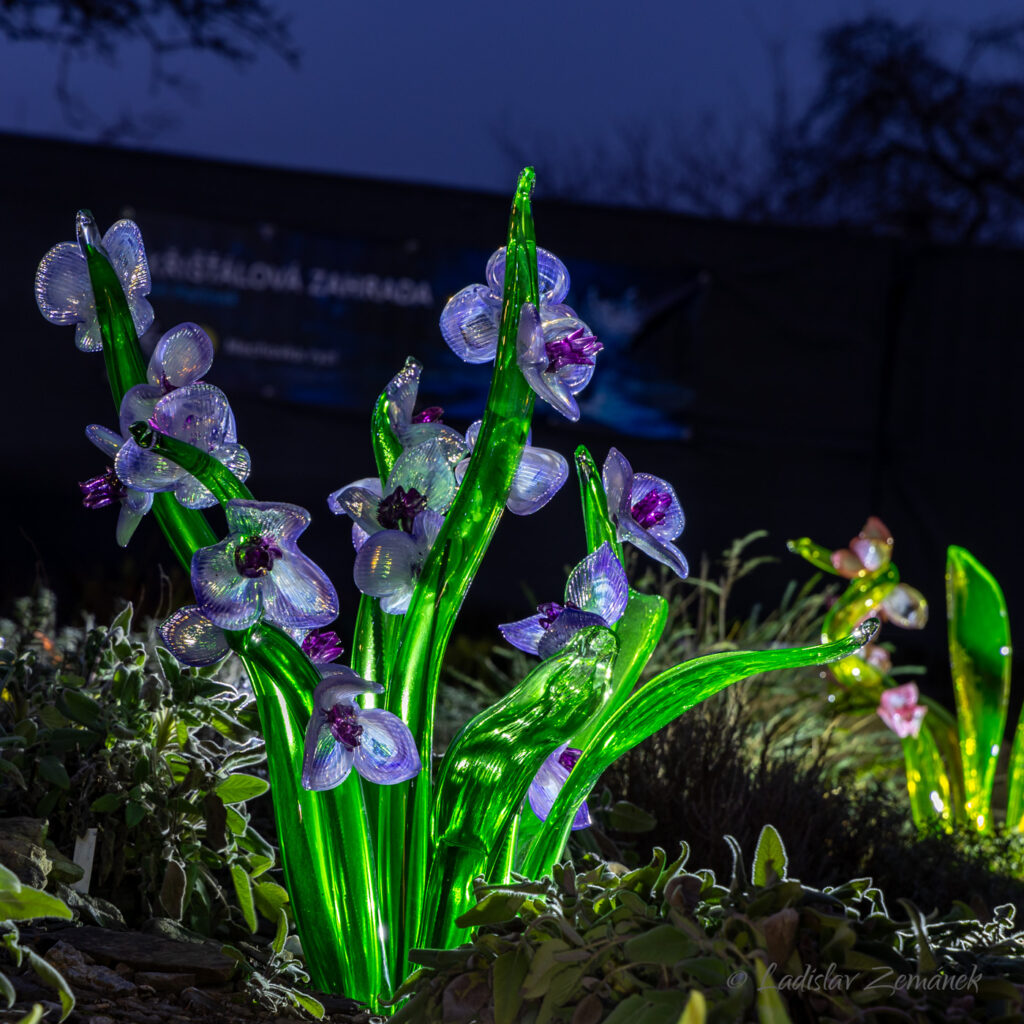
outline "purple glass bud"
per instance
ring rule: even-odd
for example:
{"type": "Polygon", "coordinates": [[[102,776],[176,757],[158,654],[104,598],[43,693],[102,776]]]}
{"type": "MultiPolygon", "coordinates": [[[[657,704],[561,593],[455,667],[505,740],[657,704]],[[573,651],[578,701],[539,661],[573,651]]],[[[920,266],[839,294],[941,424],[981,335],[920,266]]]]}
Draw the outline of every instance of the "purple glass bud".
{"type": "Polygon", "coordinates": [[[653,489],[632,506],[630,511],[633,518],[642,528],[648,529],[663,522],[671,505],[672,499],[671,494],[655,489],[653,489]]]}
{"type": "Polygon", "coordinates": [[[319,664],[328,663],[341,656],[344,652],[344,648],[337,634],[332,630],[312,630],[302,641],[301,646],[302,650],[312,662],[319,664]]]}
{"type": "Polygon", "coordinates": [[[568,747],[558,756],[558,763],[568,771],[571,771],[581,756],[582,751],[575,748],[568,747]]]}
{"type": "Polygon", "coordinates": [[[337,742],[341,744],[350,751],[360,746],[360,737],[365,729],[356,720],[356,707],[351,704],[336,704],[326,712],[326,720],[331,733],[337,742]]]}
{"type": "Polygon", "coordinates": [[[591,357],[603,350],[603,345],[592,335],[584,334],[584,328],[580,327],[571,333],[557,340],[545,342],[544,347],[549,359],[546,372],[553,373],[565,366],[573,365],[594,366],[594,361],[591,357]]]}
{"type": "Polygon", "coordinates": [[[399,485],[395,490],[380,501],[376,519],[385,530],[400,530],[411,535],[416,516],[426,509],[428,499],[415,488],[405,489],[399,485]]]}
{"type": "Polygon", "coordinates": [[[282,550],[274,545],[271,539],[264,537],[254,537],[246,540],[236,548],[234,558],[236,568],[240,575],[249,579],[257,579],[264,576],[271,571],[275,559],[282,556],[282,550]]]}
{"type": "Polygon", "coordinates": [[[431,423],[435,422],[440,423],[444,414],[444,409],[439,406],[430,406],[411,416],[411,422],[416,424],[423,423],[431,423]]]}
{"type": "Polygon", "coordinates": [[[127,490],[123,484],[116,475],[112,467],[108,467],[103,474],[78,484],[83,495],[83,506],[89,509],[96,509],[104,507],[127,496],[127,490]]]}

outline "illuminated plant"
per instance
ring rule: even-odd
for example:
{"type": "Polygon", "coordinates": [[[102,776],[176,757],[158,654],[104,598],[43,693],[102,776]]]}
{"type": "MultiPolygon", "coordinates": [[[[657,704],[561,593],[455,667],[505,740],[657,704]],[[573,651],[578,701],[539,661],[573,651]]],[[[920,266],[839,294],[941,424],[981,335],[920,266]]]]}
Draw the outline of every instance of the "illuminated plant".
{"type": "MultiPolygon", "coordinates": [[[[857,701],[876,710],[885,723],[901,739],[906,763],[907,782],[914,819],[920,828],[938,823],[947,828],[959,824],[985,833],[993,830],[992,795],[1007,716],[1010,688],[1012,651],[1007,610],[1002,592],[995,578],[965,548],[950,546],[947,553],[946,590],[950,660],[956,701],[956,719],[940,703],[919,694],[916,684],[895,685],[887,652],[871,644],[829,667],[833,678],[857,701]]],[[[825,618],[821,636],[826,642],[872,614],[906,628],[922,628],[927,620],[927,605],[919,592],[901,583],[891,556],[893,541],[883,522],[873,516],[847,549],[830,552],[806,538],[790,542],[788,546],[818,568],[850,579],[850,585],[825,618]]],[[[1024,832],[1024,730],[1018,725],[1010,755],[1006,826],[1024,832]]]]}
{"type": "Polygon", "coordinates": [[[382,392],[372,414],[372,443],[379,476],[355,481],[329,496],[331,511],[351,517],[360,601],[349,668],[329,665],[340,652],[336,636],[323,630],[339,612],[335,587],[296,545],[310,515],[294,505],[256,500],[241,481],[249,467],[225,396],[198,380],[209,365],[201,330],[185,324],[166,335],[146,370],[137,336],[151,321],[148,267],[137,227],[122,221],[101,238],[89,214],[78,215],[78,242],[59,245],[44,257],[35,286],[40,309],[54,323],[76,324],[79,348],[103,351],[121,429],[89,434],[114,457],[114,467],[85,492],[90,507],[121,501],[120,543],[149,506],[192,583],[197,602],[172,615],[161,630],[168,647],[183,663],[203,665],[235,651],[252,681],[263,729],[284,871],[308,967],[319,987],[373,1003],[406,976],[410,948],[455,945],[470,935],[458,919],[473,903],[473,879],[503,882],[514,869],[537,878],[552,871],[572,827],[586,823],[585,797],[612,760],[705,698],[753,672],[829,662],[850,655],[872,637],[873,619],[816,648],[712,654],[638,682],[666,624],[666,601],[629,588],[621,563],[624,540],[685,576],[686,561],[673,543],[684,527],[681,505],[669,483],[637,471],[613,448],[600,472],[585,448],[576,452],[587,554],[568,580],[564,604],[543,604],[534,617],[502,627],[509,640],[543,659],[515,689],[467,724],[432,769],[434,713],[442,662],[460,607],[506,506],[517,515],[541,509],[568,477],[564,458],[528,442],[536,396],[572,420],[581,415],[576,398],[592,376],[601,344],[566,304],[568,272],[558,259],[535,246],[530,199],[534,175],[523,171],[513,203],[507,244],[487,263],[487,284],[466,287],[448,302],[440,323],[446,342],[468,362],[495,364],[486,409],[465,436],[440,421],[441,409],[415,410],[421,367],[411,359],[382,392]],[[225,510],[229,534],[218,539],[199,510],[213,499],[225,510]]]}

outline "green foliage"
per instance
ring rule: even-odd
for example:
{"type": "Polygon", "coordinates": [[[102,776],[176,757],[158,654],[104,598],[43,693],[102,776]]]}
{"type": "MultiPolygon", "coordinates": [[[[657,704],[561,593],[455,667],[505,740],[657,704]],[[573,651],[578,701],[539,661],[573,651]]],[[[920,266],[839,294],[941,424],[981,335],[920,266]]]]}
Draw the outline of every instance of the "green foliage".
{"type": "Polygon", "coordinates": [[[97,828],[96,859],[90,893],[110,899],[129,917],[168,916],[203,934],[257,929],[256,911],[269,912],[272,923],[281,905],[280,886],[260,876],[275,863],[275,849],[254,829],[246,802],[267,791],[267,781],[249,772],[261,771],[266,758],[251,697],[216,677],[240,676],[232,666],[198,671],[181,668],[150,636],[133,632],[130,604],[108,625],[58,631],[52,594],[19,601],[15,621],[0,622],[4,645],[0,653],[0,800],[4,813],[50,819],[49,834],[57,848],[70,854],[76,837],[97,828]]]}
{"type": "MultiPolygon", "coordinates": [[[[57,990],[62,1009],[61,1021],[67,1018],[75,1006],[75,997],[64,977],[48,962],[36,954],[30,947],[22,945],[16,923],[43,918],[72,918],[72,913],[62,901],[51,895],[29,886],[23,885],[15,873],[0,864],[0,943],[19,968],[26,959],[41,980],[57,990]]],[[[0,970],[0,994],[9,1010],[17,999],[14,987],[4,973],[0,970]]],[[[29,1014],[29,1018],[43,1009],[37,1005],[29,1014]]]]}
{"type": "Polygon", "coordinates": [[[890,916],[883,894],[864,877],[821,891],[775,874],[767,884],[755,884],[739,869],[726,887],[708,870],[688,870],[686,846],[671,864],[659,848],[648,865],[628,872],[600,862],[576,873],[570,866],[557,867],[553,878],[534,882],[517,877],[505,886],[476,885],[477,904],[459,922],[476,927],[472,942],[455,950],[417,950],[412,956],[423,967],[406,981],[398,998],[408,997],[392,1024],[466,1024],[475,1018],[501,1024],[577,1024],[581,1021],[620,1024],[667,1024],[695,1020],[715,1022],[833,1019],[945,1020],[954,1004],[964,1022],[1024,1013],[1024,937],[1016,931],[1013,906],[999,907],[992,922],[984,925],[961,903],[943,917],[922,915],[910,901],[901,901],[899,913],[890,916]]]}
{"type": "Polygon", "coordinates": [[[293,1009],[303,1011],[318,1020],[324,1017],[324,1006],[300,987],[308,985],[310,978],[297,957],[285,946],[288,929],[287,918],[282,908],[278,913],[275,937],[268,947],[257,947],[247,943],[239,943],[238,947],[226,945],[221,950],[239,964],[244,988],[254,1004],[270,1012],[284,1014],[293,1009]]]}

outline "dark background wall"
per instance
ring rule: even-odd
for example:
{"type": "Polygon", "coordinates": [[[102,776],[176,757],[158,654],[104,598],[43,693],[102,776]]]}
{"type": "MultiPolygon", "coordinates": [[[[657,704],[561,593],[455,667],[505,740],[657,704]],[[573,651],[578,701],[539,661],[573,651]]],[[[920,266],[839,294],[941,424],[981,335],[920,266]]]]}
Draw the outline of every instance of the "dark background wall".
{"type": "MultiPolygon", "coordinates": [[[[614,443],[636,467],[674,481],[689,521],[679,544],[694,565],[754,528],[771,532],[757,550],[780,558],[739,593],[741,602],[777,602],[787,579],[806,577],[805,565],[785,552],[785,538],[806,535],[832,547],[843,546],[871,513],[882,516],[896,537],[895,562],[932,603],[933,622],[921,636],[886,630],[899,645],[898,661],[928,663],[931,690],[951,702],[944,652],[943,579],[945,545],[965,545],[997,575],[1009,600],[1011,622],[1024,622],[1017,493],[1022,428],[1018,419],[1024,254],[1007,250],[941,247],[820,230],[764,228],[546,201],[541,181],[533,201],[539,242],[564,260],[622,285],[658,282],[647,303],[645,329],[596,372],[606,395],[623,394],[645,380],[677,429],[670,440],[632,435],[626,414],[601,406],[576,426],[538,412],[534,441],[567,454],[585,442],[600,462],[614,443]]],[[[67,612],[81,604],[102,614],[122,595],[156,610],[161,566],[184,586],[152,521],[144,522],[126,552],[113,543],[115,512],[82,510],[75,483],[102,471],[102,458],[83,436],[87,422],[115,423],[100,357],[76,352],[71,332],[43,322],[31,288],[36,264],[49,246],[72,237],[74,212],[87,205],[103,228],[122,215],[158,226],[159,242],[190,245],[199,224],[219,240],[277,234],[342,253],[405,253],[415,273],[458,286],[482,279],[483,259],[504,240],[508,200],[503,197],[227,165],[0,135],[4,381],[2,602],[27,592],[38,577],[57,589],[67,612]]],[[[438,292],[430,305],[402,312],[402,336],[368,343],[350,325],[332,341],[353,370],[344,401],[305,403],[276,389],[274,362],[248,364],[242,390],[231,389],[243,368],[219,357],[208,379],[226,388],[255,467],[248,483],[257,497],[303,504],[315,515],[304,548],[332,574],[341,594],[346,630],[356,608],[348,528],[325,509],[328,492],[372,471],[367,416],[377,393],[408,352],[425,363],[424,400],[462,369],[435,329],[446,295],[438,292]]],[[[560,595],[566,567],[584,554],[575,488],[568,485],[548,509],[524,521],[508,515],[466,607],[467,626],[482,631],[530,612],[523,585],[545,600],[560,595]]],[[[202,299],[189,314],[187,292],[172,293],[156,279],[153,302],[163,328],[190,317],[226,331],[202,299]]],[[[295,344],[312,326],[298,323],[295,344]]]]}

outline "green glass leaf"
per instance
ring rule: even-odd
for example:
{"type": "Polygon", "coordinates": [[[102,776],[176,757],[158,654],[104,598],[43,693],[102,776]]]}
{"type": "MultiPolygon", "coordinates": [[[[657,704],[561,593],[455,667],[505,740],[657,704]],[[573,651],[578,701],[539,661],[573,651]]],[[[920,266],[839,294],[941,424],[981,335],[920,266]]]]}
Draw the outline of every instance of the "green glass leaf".
{"type": "Polygon", "coordinates": [[[581,445],[575,450],[575,465],[579,482],[588,552],[594,552],[605,542],[609,542],[619,561],[623,562],[623,551],[615,527],[608,516],[607,501],[600,472],[587,448],[581,445]]]}
{"type": "Polygon", "coordinates": [[[991,797],[998,757],[1006,721],[1010,685],[1011,647],[1008,616],[1002,591],[993,576],[964,548],[952,546],[947,551],[946,586],[950,657],[957,711],[961,754],[964,774],[965,812],[968,823],[981,832],[992,829],[991,797]]]}
{"type": "Polygon", "coordinates": [[[833,575],[839,575],[831,560],[832,551],[824,548],[814,542],[809,537],[786,541],[788,551],[800,556],[817,568],[833,575]]]}
{"type": "Polygon", "coordinates": [[[588,717],[605,697],[611,684],[612,663],[617,647],[613,634],[601,626],[582,630],[560,652],[543,662],[501,700],[475,717],[453,740],[441,764],[438,778],[435,828],[438,844],[424,902],[433,921],[426,944],[451,948],[465,932],[454,921],[474,904],[472,880],[486,870],[538,770],[548,755],[588,717]]]}
{"type": "Polygon", "coordinates": [[[267,792],[270,787],[266,781],[257,777],[241,774],[233,774],[217,785],[214,792],[220,797],[224,804],[237,804],[259,796],[267,792]]]}
{"type": "Polygon", "coordinates": [[[524,860],[524,873],[531,877],[540,877],[549,873],[567,838],[574,815],[600,776],[618,757],[703,700],[736,681],[765,671],[830,663],[853,653],[874,636],[879,624],[877,619],[868,619],[855,628],[848,637],[817,646],[756,652],[721,652],[699,658],[661,673],[636,691],[604,722],[600,731],[583,751],[556,800],[549,816],[524,860]]]}

